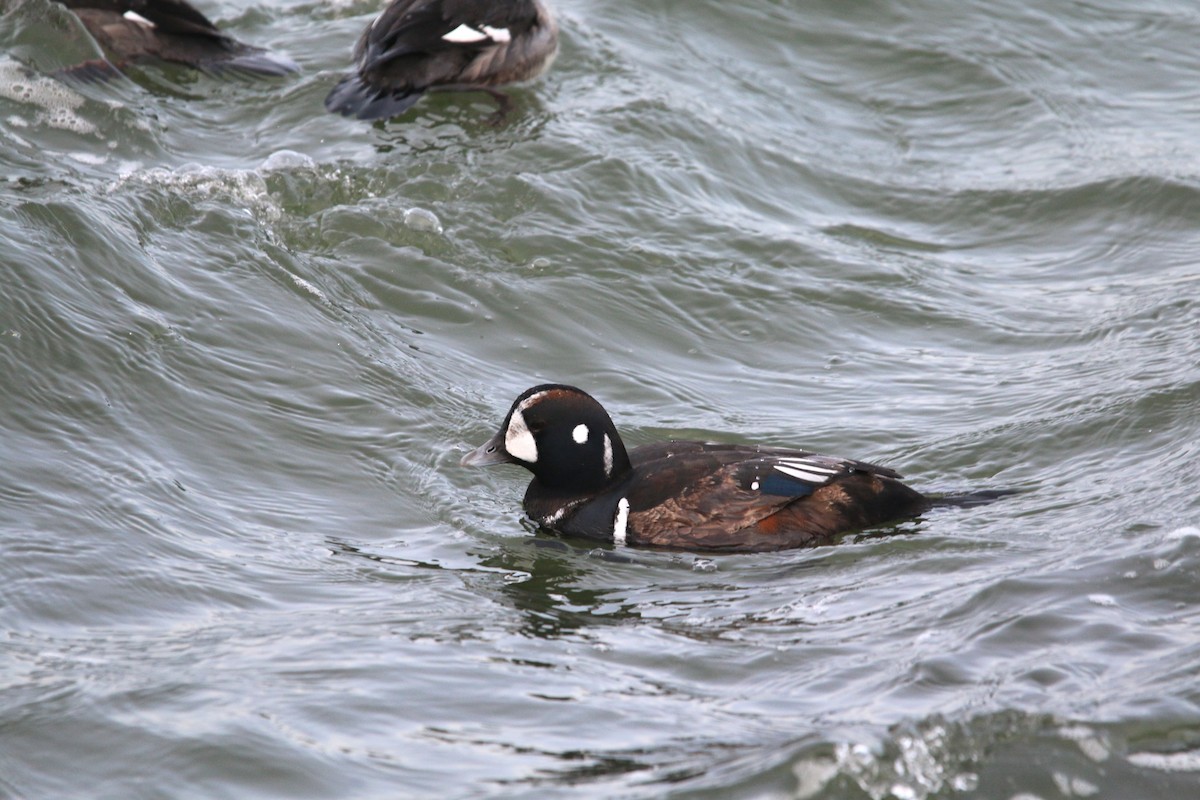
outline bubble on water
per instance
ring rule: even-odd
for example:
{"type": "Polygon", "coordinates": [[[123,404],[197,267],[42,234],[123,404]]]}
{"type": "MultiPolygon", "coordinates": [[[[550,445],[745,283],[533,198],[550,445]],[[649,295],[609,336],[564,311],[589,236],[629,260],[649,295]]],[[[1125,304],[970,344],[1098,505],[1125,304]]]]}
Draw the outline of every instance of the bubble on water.
{"type": "Polygon", "coordinates": [[[50,78],[31,73],[24,67],[13,60],[0,60],[0,96],[41,109],[35,116],[35,124],[43,124],[81,134],[97,134],[97,129],[95,125],[79,116],[76,112],[85,103],[85,98],[64,84],[50,78]]]}
{"type": "Polygon", "coordinates": [[[316,161],[308,155],[291,150],[283,149],[270,154],[260,165],[259,169],[264,172],[268,171],[292,169],[311,169],[317,166],[316,161]]]}
{"type": "Polygon", "coordinates": [[[1105,607],[1114,607],[1117,605],[1117,601],[1112,595],[1100,593],[1094,593],[1087,596],[1088,601],[1094,604],[1105,607]]]}
{"type": "Polygon", "coordinates": [[[718,565],[714,560],[705,558],[696,558],[692,564],[692,571],[709,573],[718,571],[718,565]]]}
{"type": "Polygon", "coordinates": [[[404,213],[403,220],[406,227],[413,230],[440,234],[443,230],[440,220],[432,211],[417,207],[408,209],[404,213]]]}

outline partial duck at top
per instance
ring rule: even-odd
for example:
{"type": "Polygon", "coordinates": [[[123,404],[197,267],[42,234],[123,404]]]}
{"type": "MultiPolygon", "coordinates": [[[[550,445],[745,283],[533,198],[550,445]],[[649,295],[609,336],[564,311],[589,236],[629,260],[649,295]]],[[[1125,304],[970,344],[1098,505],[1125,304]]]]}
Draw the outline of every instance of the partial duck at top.
{"type": "Polygon", "coordinates": [[[509,98],[495,87],[536,78],[549,67],[558,50],[558,25],[551,11],[538,0],[395,0],[365,29],[354,50],[355,69],[340,80],[324,101],[329,111],[366,120],[390,118],[409,110],[427,90],[484,91],[495,99],[503,116],[510,104],[509,98]]]}
{"type": "Polygon", "coordinates": [[[82,77],[109,74],[128,65],[158,60],[182,65],[216,74],[229,71],[256,76],[282,76],[299,70],[298,66],[289,59],[239,41],[224,33],[197,9],[184,0],[58,0],[77,16],[105,53],[109,62],[93,62],[64,70],[82,77]]]}

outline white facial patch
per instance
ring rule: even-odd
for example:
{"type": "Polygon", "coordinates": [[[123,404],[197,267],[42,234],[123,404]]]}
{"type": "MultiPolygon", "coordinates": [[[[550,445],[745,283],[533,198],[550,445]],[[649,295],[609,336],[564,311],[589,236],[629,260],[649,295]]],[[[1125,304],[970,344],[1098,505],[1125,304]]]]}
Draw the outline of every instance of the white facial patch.
{"type": "Polygon", "coordinates": [[[135,11],[130,10],[125,12],[122,16],[129,21],[142,24],[152,28],[156,27],[154,23],[148,19],[136,13],[135,11]]]}
{"type": "Polygon", "coordinates": [[[839,469],[819,464],[803,459],[781,459],[779,463],[774,465],[774,469],[788,476],[804,481],[817,484],[823,484],[833,475],[840,471],[839,469]]]}
{"type": "Polygon", "coordinates": [[[626,545],[627,535],[627,530],[630,505],[627,498],[621,498],[618,503],[616,516],[614,521],[613,534],[613,540],[616,545],[626,545]]]}
{"type": "Polygon", "coordinates": [[[613,466],[613,453],[611,440],[606,432],[603,441],[603,454],[604,468],[606,477],[611,477],[613,466]]]}
{"type": "Polygon", "coordinates": [[[512,413],[505,435],[505,449],[511,456],[527,463],[536,463],[538,459],[538,451],[536,441],[528,428],[522,412],[518,409],[512,413]]]}
{"type": "Polygon", "coordinates": [[[572,432],[572,437],[575,443],[582,445],[588,441],[590,432],[586,424],[581,423],[574,428],[572,432]]]}
{"type": "Polygon", "coordinates": [[[511,40],[511,36],[507,28],[495,28],[488,26],[473,27],[466,24],[462,24],[442,36],[443,41],[458,44],[468,44],[484,42],[489,40],[495,43],[504,43],[511,40]]]}

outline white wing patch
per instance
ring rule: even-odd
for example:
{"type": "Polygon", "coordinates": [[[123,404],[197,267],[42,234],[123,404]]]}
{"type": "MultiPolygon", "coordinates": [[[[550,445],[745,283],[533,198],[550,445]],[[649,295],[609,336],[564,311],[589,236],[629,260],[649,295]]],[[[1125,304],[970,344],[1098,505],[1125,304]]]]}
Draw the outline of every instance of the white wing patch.
{"type": "Polygon", "coordinates": [[[457,44],[470,44],[488,41],[496,43],[504,43],[511,40],[511,36],[507,28],[495,28],[488,26],[473,27],[464,23],[441,37],[444,41],[457,44]]]}
{"type": "Polygon", "coordinates": [[[611,477],[613,468],[613,453],[611,440],[606,432],[603,439],[604,448],[603,452],[604,468],[606,477],[611,477]]]}
{"type": "Polygon", "coordinates": [[[809,483],[822,484],[828,481],[830,477],[843,471],[841,468],[803,458],[782,458],[772,467],[777,471],[783,474],[809,483]]]}
{"type": "Polygon", "coordinates": [[[125,12],[122,16],[126,19],[133,22],[142,24],[152,28],[156,27],[153,22],[137,13],[134,11],[130,10],[125,12]]]}
{"type": "Polygon", "coordinates": [[[627,539],[627,530],[630,504],[627,498],[621,498],[618,503],[616,516],[614,521],[613,534],[613,540],[615,544],[625,546],[627,539]]]}

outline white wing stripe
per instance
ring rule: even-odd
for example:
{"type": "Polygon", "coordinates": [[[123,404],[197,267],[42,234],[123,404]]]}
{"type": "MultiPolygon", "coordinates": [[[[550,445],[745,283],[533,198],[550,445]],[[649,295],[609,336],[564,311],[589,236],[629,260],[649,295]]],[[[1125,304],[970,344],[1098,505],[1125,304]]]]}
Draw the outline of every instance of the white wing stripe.
{"type": "Polygon", "coordinates": [[[488,26],[476,28],[464,23],[441,37],[446,42],[461,44],[469,44],[490,41],[501,43],[510,41],[511,36],[507,28],[495,28],[488,26]]]}
{"type": "Polygon", "coordinates": [[[784,474],[798,479],[804,481],[819,484],[825,483],[830,477],[832,473],[825,473],[811,472],[792,467],[786,466],[782,464],[776,464],[774,469],[784,474]]]}
{"type": "Polygon", "coordinates": [[[127,20],[145,25],[151,28],[157,27],[152,21],[132,10],[128,10],[122,16],[127,20]]]}
{"type": "Polygon", "coordinates": [[[831,467],[823,463],[812,460],[800,458],[781,458],[778,463],[784,466],[790,467],[807,471],[820,472],[832,475],[843,470],[839,467],[835,466],[831,467]]]}

